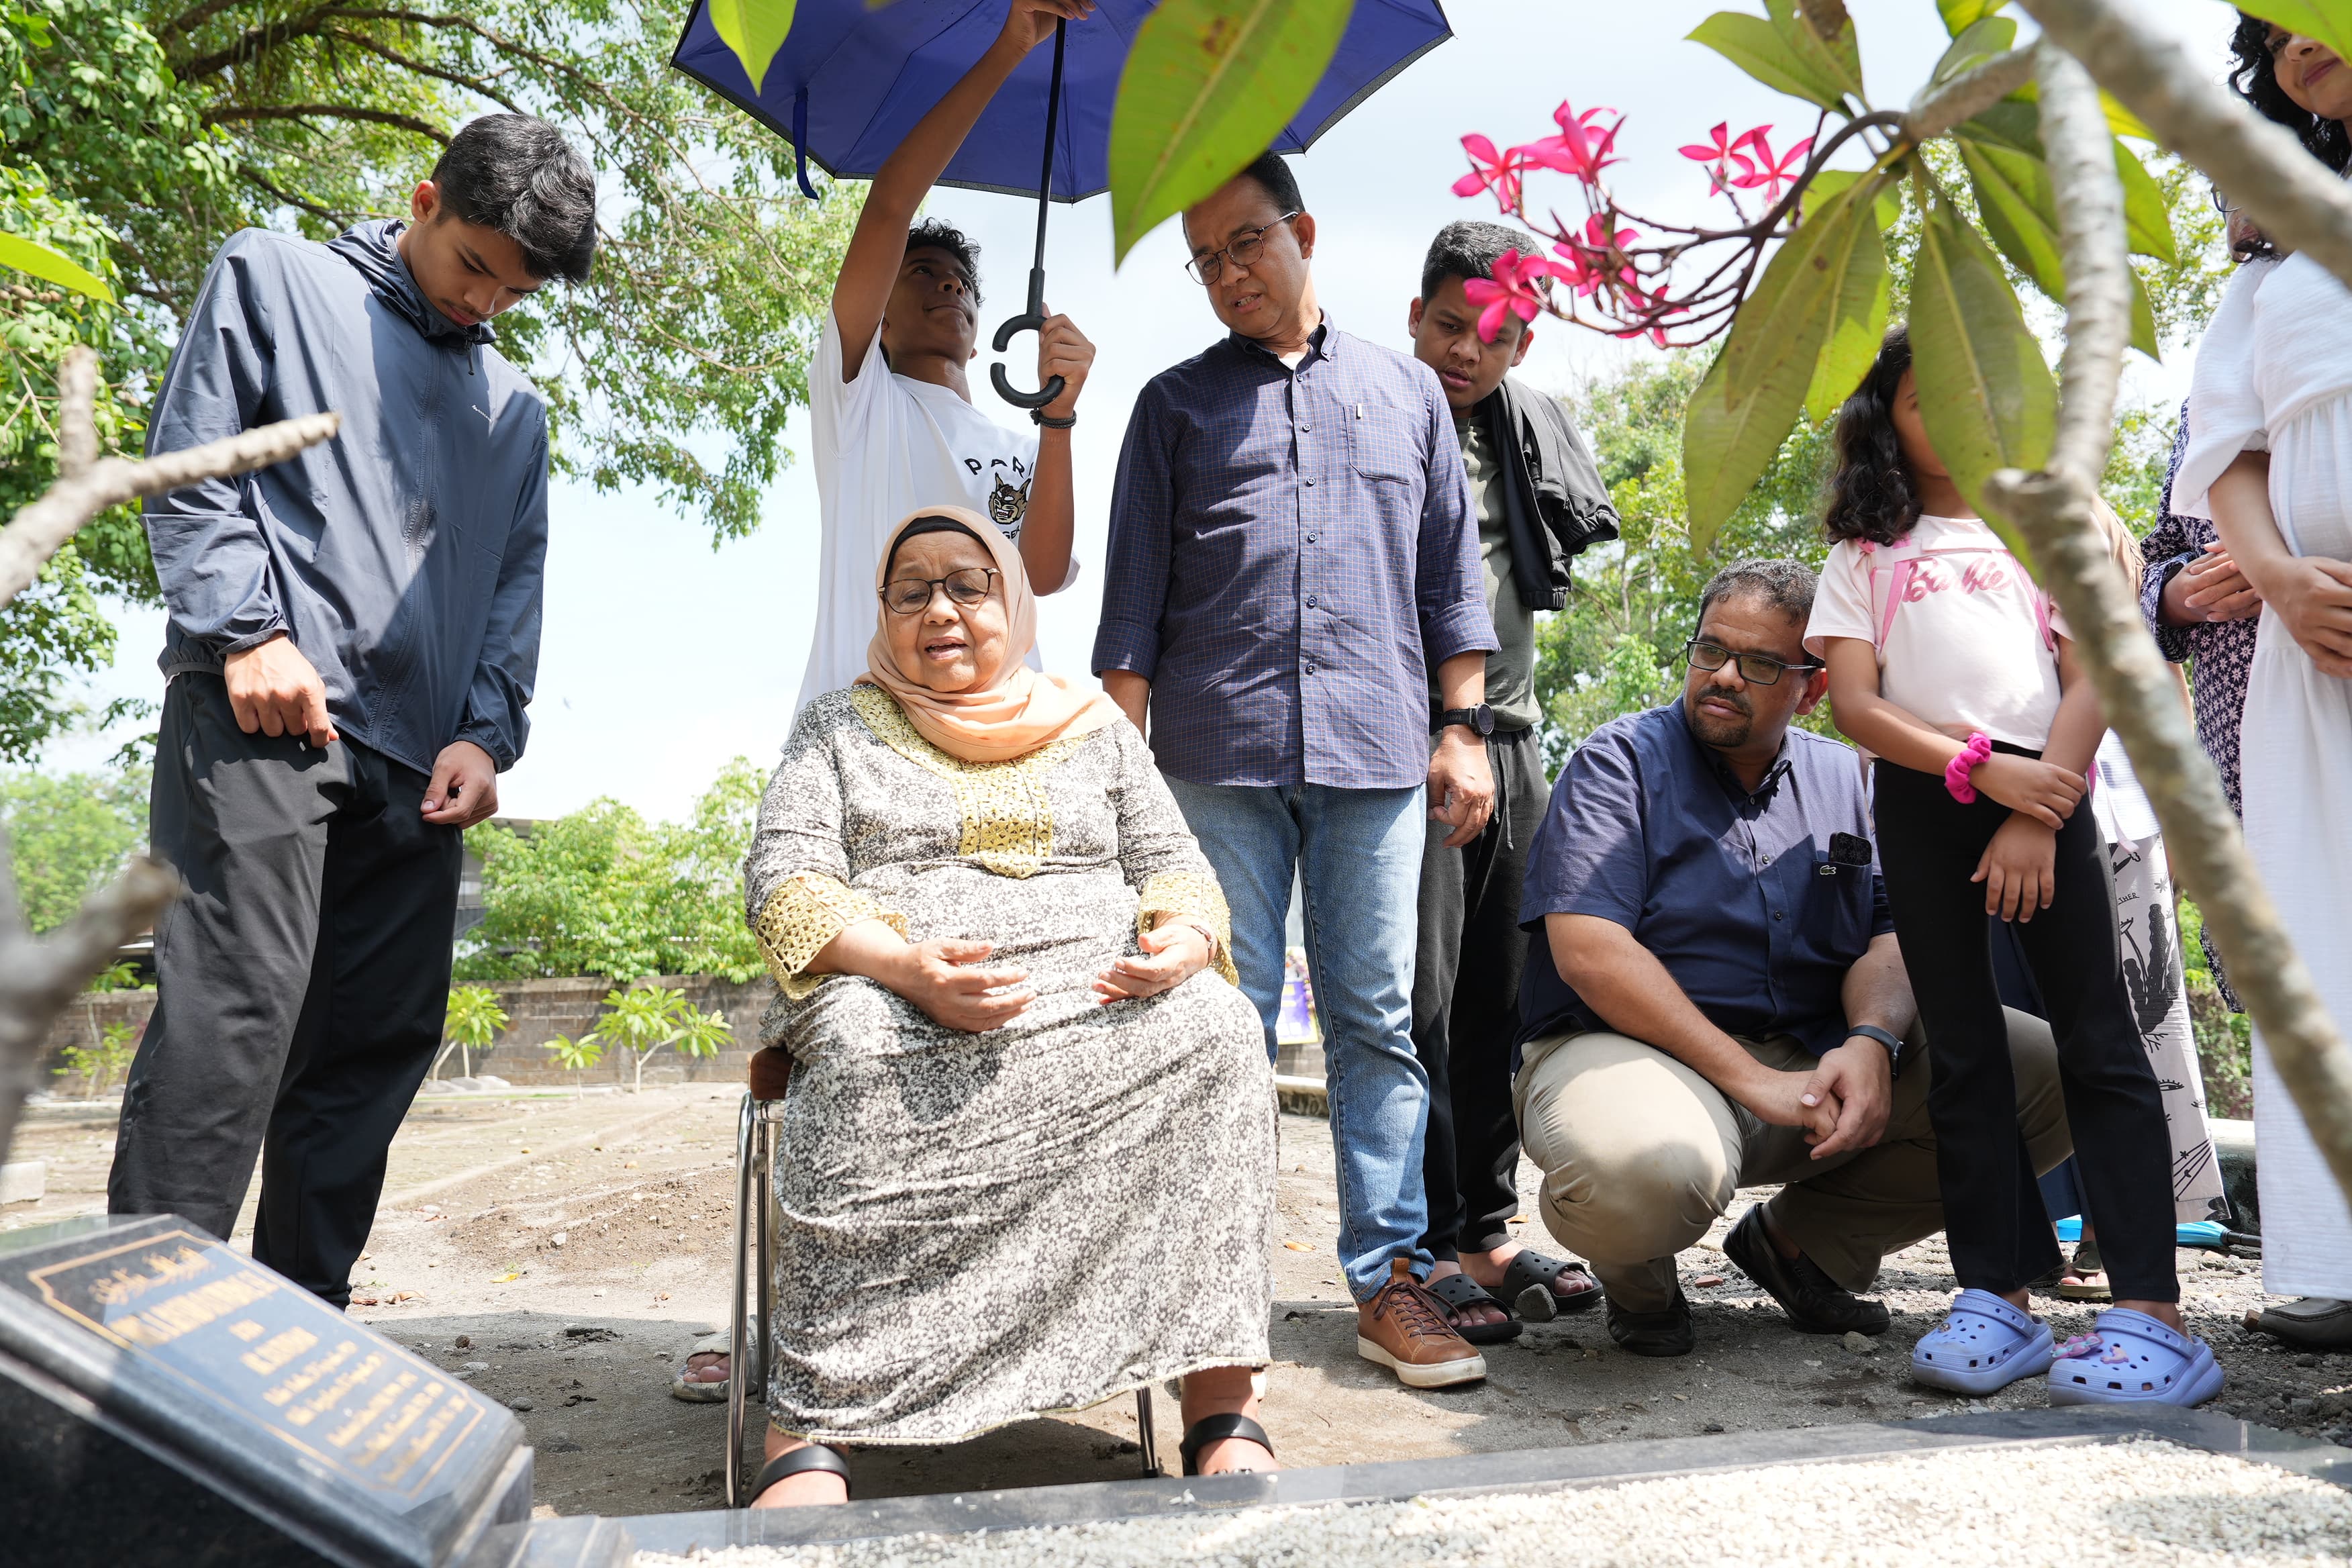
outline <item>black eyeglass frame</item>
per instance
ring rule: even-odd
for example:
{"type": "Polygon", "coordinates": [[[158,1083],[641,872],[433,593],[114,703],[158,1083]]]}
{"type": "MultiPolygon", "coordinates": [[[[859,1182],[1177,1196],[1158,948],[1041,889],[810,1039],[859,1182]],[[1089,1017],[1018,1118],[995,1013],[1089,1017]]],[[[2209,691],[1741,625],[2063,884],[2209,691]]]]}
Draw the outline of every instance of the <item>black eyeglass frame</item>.
{"type": "Polygon", "coordinates": [[[984,602],[993,591],[995,583],[1002,575],[998,569],[966,567],[937,579],[892,578],[877,590],[877,596],[891,614],[910,617],[923,613],[941,592],[946,592],[950,602],[966,607],[984,602]],[[979,594],[969,599],[961,598],[946,585],[955,579],[975,572],[984,574],[986,584],[979,594]],[[928,589],[920,604],[903,609],[892,602],[891,590],[895,585],[922,584],[928,589]]]}
{"type": "Polygon", "coordinates": [[[1738,662],[1741,679],[1748,685],[1766,687],[1777,684],[1782,674],[1791,671],[1808,673],[1826,668],[1820,660],[1792,665],[1761,654],[1739,654],[1700,637],[1694,637],[1687,641],[1683,651],[1685,659],[1692,668],[1709,673],[1722,669],[1727,663],[1738,662]],[[1711,664],[1701,662],[1696,650],[1706,647],[1721,657],[1711,664]],[[1764,666],[1770,673],[1760,677],[1750,668],[1751,664],[1764,666]]]}
{"type": "Polygon", "coordinates": [[[1303,209],[1295,209],[1255,229],[1241,231],[1221,247],[1190,258],[1184,265],[1185,273],[1202,287],[1211,286],[1219,279],[1228,259],[1236,267],[1247,267],[1253,264],[1256,251],[1247,260],[1232,253],[1244,243],[1253,243],[1261,249],[1265,236],[1275,227],[1303,215],[1303,209]],[[1205,271],[1206,265],[1213,263],[1215,271],[1205,271]]]}

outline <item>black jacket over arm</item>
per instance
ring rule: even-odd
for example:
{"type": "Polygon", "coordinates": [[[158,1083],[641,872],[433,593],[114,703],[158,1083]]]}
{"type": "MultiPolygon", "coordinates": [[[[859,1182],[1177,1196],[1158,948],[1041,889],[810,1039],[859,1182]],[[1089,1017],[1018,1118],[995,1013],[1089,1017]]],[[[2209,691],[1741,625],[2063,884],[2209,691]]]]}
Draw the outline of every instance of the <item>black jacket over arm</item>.
{"type": "Polygon", "coordinates": [[[1501,460],[1514,580],[1523,604],[1531,610],[1559,610],[1564,606],[1571,558],[1592,544],[1618,538],[1618,517],[1591,456],[1559,402],[1507,378],[1474,409],[1501,460]]]}

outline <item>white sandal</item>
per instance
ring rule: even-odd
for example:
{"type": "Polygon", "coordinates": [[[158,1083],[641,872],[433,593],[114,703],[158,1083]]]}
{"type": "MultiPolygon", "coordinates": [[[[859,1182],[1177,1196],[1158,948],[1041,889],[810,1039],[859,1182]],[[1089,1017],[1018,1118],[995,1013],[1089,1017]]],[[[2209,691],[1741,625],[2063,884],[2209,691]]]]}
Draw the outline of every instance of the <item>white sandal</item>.
{"type": "Polygon", "coordinates": [[[673,1398],[690,1403],[724,1403],[728,1398],[729,1384],[727,1381],[689,1381],[694,1357],[708,1354],[724,1358],[731,1355],[731,1334],[718,1332],[705,1336],[695,1342],[671,1381],[669,1391],[673,1398]]]}

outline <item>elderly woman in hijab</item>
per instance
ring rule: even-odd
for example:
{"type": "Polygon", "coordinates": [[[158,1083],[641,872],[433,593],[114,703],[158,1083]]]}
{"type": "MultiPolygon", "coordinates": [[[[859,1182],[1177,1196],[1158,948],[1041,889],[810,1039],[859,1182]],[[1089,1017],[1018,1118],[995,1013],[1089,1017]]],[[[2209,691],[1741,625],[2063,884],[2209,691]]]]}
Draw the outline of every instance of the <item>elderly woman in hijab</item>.
{"type": "Polygon", "coordinates": [[[1108,700],[1024,667],[1034,637],[1034,603],[1015,548],[977,514],[940,506],[901,523],[877,576],[878,622],[866,677],[803,709],[764,797],[746,871],[748,913],[780,991],[761,1034],[792,1056],[775,1180],[782,1244],[776,1271],[767,1453],[755,1507],[843,1500],[849,1469],[831,1446],[949,1443],[1043,1413],[1085,1407],[1171,1376],[1183,1376],[1186,1473],[1275,1468],[1255,1410],[1252,1368],[1267,1361],[1276,1111],[1260,1022],[1233,981],[1225,900],[1135,729],[1108,700]]]}

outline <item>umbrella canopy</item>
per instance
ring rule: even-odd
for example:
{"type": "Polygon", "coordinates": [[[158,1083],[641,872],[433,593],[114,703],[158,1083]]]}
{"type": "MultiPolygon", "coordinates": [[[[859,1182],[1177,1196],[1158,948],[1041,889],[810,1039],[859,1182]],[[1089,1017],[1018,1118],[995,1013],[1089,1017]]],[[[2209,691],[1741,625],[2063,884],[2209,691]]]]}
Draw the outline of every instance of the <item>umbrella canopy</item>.
{"type": "MultiPolygon", "coordinates": [[[[1003,27],[1006,0],[899,0],[876,10],[864,0],[799,0],[790,32],[758,91],[698,0],[671,62],[783,136],[804,160],[837,178],[871,179],[916,123],[984,53],[1003,27]]],[[[1051,199],[1075,202],[1107,189],[1110,121],[1118,82],[1135,33],[1157,0],[1099,0],[1093,16],[1068,26],[1051,199]]],[[[1273,147],[1279,152],[1301,152],[1385,81],[1451,33],[1438,0],[1356,0],[1349,26],[1323,79],[1273,147]]],[[[1053,50],[1032,51],[995,97],[939,183],[1022,196],[1038,193],[1053,50]]]]}

